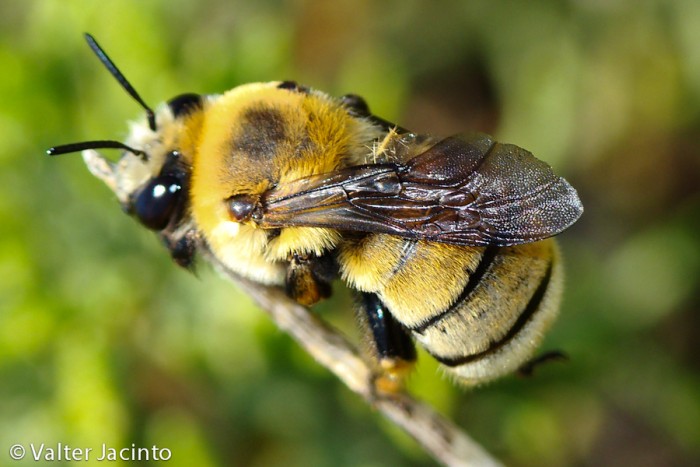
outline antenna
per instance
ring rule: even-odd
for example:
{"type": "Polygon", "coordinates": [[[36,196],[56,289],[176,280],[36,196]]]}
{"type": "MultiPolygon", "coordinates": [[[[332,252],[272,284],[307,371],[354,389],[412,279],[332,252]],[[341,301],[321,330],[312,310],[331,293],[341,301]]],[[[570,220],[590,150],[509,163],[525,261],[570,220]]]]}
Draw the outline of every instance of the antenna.
{"type": "Polygon", "coordinates": [[[79,152],[86,149],[123,149],[141,157],[145,160],[147,157],[145,152],[138,150],[118,141],[106,140],[97,140],[93,141],[89,141],[62,145],[50,148],[46,151],[48,156],[54,156],[69,153],[79,152]]]}
{"type": "Polygon", "coordinates": [[[147,105],[128,81],[96,41],[89,33],[85,33],[85,38],[91,48],[101,62],[108,70],[113,77],[117,80],[124,90],[145,109],[150,129],[155,132],[156,130],[156,126],[155,115],[152,109],[147,105]]]}

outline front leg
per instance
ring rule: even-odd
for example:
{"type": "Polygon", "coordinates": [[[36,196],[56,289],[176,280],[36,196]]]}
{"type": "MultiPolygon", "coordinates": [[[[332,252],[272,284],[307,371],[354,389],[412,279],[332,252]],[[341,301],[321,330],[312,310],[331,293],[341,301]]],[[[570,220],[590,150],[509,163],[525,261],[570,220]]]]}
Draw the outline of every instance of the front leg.
{"type": "Polygon", "coordinates": [[[333,257],[329,253],[319,257],[316,256],[293,253],[289,259],[285,283],[287,295],[299,303],[306,306],[311,306],[324,298],[328,298],[331,294],[331,282],[337,275],[337,266],[333,257]]]}

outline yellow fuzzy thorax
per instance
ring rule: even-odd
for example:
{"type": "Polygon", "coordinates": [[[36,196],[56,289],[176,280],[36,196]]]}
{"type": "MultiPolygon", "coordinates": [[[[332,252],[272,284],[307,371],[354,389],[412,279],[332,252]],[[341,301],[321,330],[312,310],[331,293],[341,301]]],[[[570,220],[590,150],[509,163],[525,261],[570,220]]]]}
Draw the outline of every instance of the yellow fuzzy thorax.
{"type": "Polygon", "coordinates": [[[335,247],[341,236],[333,230],[313,228],[282,229],[280,235],[268,242],[268,233],[249,224],[237,224],[231,219],[225,201],[235,194],[261,194],[275,186],[307,176],[329,172],[366,159],[370,142],[379,132],[364,120],[353,118],[337,100],[315,90],[307,93],[278,88],[277,82],[249,84],[237,87],[220,96],[210,97],[202,113],[201,130],[196,138],[188,137],[188,141],[197,141],[194,157],[191,185],[192,214],[196,223],[204,234],[209,244],[228,266],[242,274],[269,283],[280,283],[282,267],[273,263],[286,260],[293,252],[317,255],[335,247]],[[240,250],[250,247],[244,262],[240,250]]]}

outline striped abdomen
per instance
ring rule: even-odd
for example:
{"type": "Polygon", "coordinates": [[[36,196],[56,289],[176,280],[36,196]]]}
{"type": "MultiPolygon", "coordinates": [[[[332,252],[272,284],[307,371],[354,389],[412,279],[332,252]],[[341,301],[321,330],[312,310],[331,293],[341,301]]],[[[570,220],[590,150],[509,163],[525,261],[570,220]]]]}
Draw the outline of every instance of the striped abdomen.
{"type": "Polygon", "coordinates": [[[348,245],[341,251],[341,268],[344,278],[360,290],[377,294],[398,321],[411,331],[415,339],[452,373],[468,384],[484,382],[513,371],[529,359],[556,315],[560,299],[562,276],[557,247],[553,239],[511,247],[466,247],[419,241],[384,235],[371,235],[348,245]]]}

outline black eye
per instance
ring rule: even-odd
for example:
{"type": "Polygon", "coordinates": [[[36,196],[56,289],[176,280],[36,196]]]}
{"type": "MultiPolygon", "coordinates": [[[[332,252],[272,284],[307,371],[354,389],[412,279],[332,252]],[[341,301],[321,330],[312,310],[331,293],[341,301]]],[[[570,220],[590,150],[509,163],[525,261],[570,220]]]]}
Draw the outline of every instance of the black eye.
{"type": "Polygon", "coordinates": [[[173,176],[165,175],[153,179],[145,186],[137,196],[134,205],[134,213],[141,223],[148,228],[155,230],[162,230],[167,226],[178,207],[182,186],[180,180],[173,176]]]}
{"type": "Polygon", "coordinates": [[[186,93],[173,98],[168,101],[168,105],[176,118],[184,116],[194,111],[201,109],[203,105],[202,96],[192,93],[186,93]]]}

